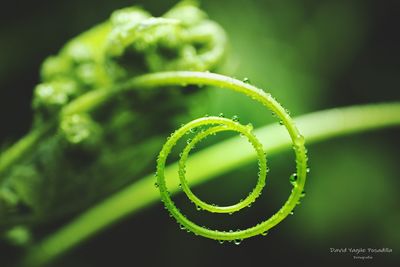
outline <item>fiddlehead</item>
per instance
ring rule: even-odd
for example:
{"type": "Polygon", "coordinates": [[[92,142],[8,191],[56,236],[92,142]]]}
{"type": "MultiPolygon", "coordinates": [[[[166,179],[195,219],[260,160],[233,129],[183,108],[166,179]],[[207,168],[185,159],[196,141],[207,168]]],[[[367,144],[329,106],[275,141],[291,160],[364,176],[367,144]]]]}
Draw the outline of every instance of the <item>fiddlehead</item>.
{"type": "Polygon", "coordinates": [[[131,79],[112,91],[98,91],[79,98],[65,107],[62,114],[73,114],[77,112],[85,112],[92,109],[102,103],[104,99],[123,91],[157,89],[168,86],[205,85],[219,87],[241,93],[260,103],[276,115],[280,122],[287,130],[291,139],[296,159],[296,172],[290,178],[293,187],[289,198],[279,210],[268,219],[248,229],[237,231],[224,231],[212,230],[199,226],[181,214],[171,198],[165,181],[164,170],[167,158],[172,148],[182,136],[194,129],[204,126],[212,126],[207,129],[199,132],[187,145],[181,154],[181,158],[179,162],[179,176],[183,190],[197,207],[213,212],[225,213],[233,213],[253,203],[264,187],[267,170],[265,155],[262,145],[252,133],[252,127],[242,125],[233,119],[217,117],[206,117],[192,121],[178,129],[170,136],[159,154],[157,161],[157,178],[156,185],[160,191],[162,200],[173,217],[186,229],[196,234],[213,239],[224,241],[240,240],[260,234],[264,234],[290,214],[298,203],[300,198],[304,196],[304,188],[307,172],[307,158],[304,138],[300,133],[287,111],[268,93],[246,82],[222,75],[208,72],[174,71],[172,72],[162,72],[142,75],[131,79]],[[219,132],[228,130],[235,131],[247,137],[249,141],[256,150],[259,160],[259,178],[256,186],[249,196],[239,203],[225,207],[214,206],[200,200],[192,193],[187,185],[185,177],[185,163],[189,153],[193,146],[207,136],[219,132]]]}
{"type": "Polygon", "coordinates": [[[199,131],[193,139],[188,141],[181,155],[179,163],[179,175],[182,189],[197,208],[219,213],[233,213],[251,204],[259,195],[265,184],[265,178],[268,169],[263,147],[252,132],[252,127],[241,125],[238,121],[219,117],[206,117],[194,120],[184,125],[172,134],[162,148],[157,161],[157,179],[156,186],[159,188],[162,200],[171,214],[184,229],[205,237],[222,241],[226,240],[238,242],[243,239],[260,234],[264,234],[288,215],[298,203],[300,198],[304,196],[303,190],[306,178],[307,168],[307,160],[304,137],[299,132],[286,110],[269,94],[247,83],[231,78],[217,74],[188,72],[176,72],[172,73],[160,73],[141,77],[143,81],[148,81],[151,87],[159,85],[173,85],[184,84],[213,85],[239,92],[259,102],[275,114],[279,119],[281,124],[285,126],[291,138],[296,159],[296,173],[289,178],[294,187],[288,199],[281,209],[267,220],[245,230],[231,231],[225,231],[213,230],[197,225],[180,212],[171,198],[165,180],[164,170],[167,158],[173,147],[186,133],[208,125],[209,129],[199,131]],[[257,184],[253,191],[243,200],[236,204],[223,207],[212,205],[202,201],[195,196],[188,186],[185,175],[185,164],[191,149],[200,141],[209,135],[223,131],[235,131],[247,137],[257,153],[259,162],[259,176],[257,184]]]}
{"type": "Polygon", "coordinates": [[[9,217],[24,213],[24,221],[32,217],[45,221],[68,214],[67,210],[76,210],[85,208],[92,202],[126,185],[140,173],[149,172],[163,139],[163,134],[175,129],[175,118],[184,114],[190,107],[187,99],[193,97],[196,90],[189,88],[183,92],[160,90],[149,92],[134,89],[125,95],[109,99],[123,87],[129,79],[148,73],[164,71],[183,70],[199,71],[214,70],[220,65],[225,53],[226,37],[224,30],[193,2],[185,1],[178,4],[160,17],[154,17],[146,11],[138,7],[129,7],[114,11],[110,18],[67,42],[58,53],[47,58],[41,68],[41,83],[35,87],[32,104],[34,110],[32,131],[10,148],[0,154],[0,217],[5,214],[6,220],[0,221],[0,229],[3,224],[13,224],[3,221],[13,221],[9,217]],[[63,204],[63,208],[53,204],[81,190],[89,190],[96,185],[93,194],[84,194],[88,199],[76,198],[63,204]],[[166,112],[171,118],[153,128],[150,122],[166,112]],[[79,165],[84,163],[76,155],[82,156],[86,164],[94,167],[82,170],[79,165]],[[64,169],[68,164],[71,168],[60,177],[55,170],[64,169]],[[148,113],[147,103],[160,103],[148,113]],[[114,173],[118,178],[110,180],[105,177],[108,172],[114,173]],[[16,206],[18,201],[22,203],[18,207],[24,206],[30,212],[25,212],[20,208],[7,208],[16,206]],[[3,192],[2,187],[14,194],[12,199],[3,192]],[[38,190],[30,190],[35,186],[26,181],[37,181],[38,190]],[[80,177],[93,177],[94,183],[80,177]],[[25,170],[28,165],[31,172],[15,170],[20,168],[25,170]],[[139,160],[143,155],[147,156],[145,161],[139,160]],[[37,174],[33,180],[31,173],[37,174]],[[88,181],[84,186],[80,181],[88,181]],[[137,164],[129,165],[134,160],[137,164]],[[117,157],[106,154],[121,155],[117,157]],[[27,192],[32,195],[26,198],[27,192]]]}

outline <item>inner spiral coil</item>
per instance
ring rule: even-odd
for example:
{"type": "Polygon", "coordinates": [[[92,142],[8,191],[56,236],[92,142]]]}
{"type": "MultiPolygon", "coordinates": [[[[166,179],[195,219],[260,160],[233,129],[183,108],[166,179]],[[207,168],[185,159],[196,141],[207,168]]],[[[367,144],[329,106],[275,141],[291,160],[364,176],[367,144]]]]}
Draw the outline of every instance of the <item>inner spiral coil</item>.
{"type": "Polygon", "coordinates": [[[184,148],[179,161],[179,177],[182,190],[186,193],[187,197],[195,204],[198,209],[201,209],[216,213],[234,213],[250,205],[254,202],[256,198],[260,195],[262,190],[265,185],[265,181],[267,172],[267,164],[264,150],[262,145],[252,131],[252,127],[249,125],[246,126],[232,120],[226,118],[216,117],[208,117],[204,118],[198,119],[187,124],[190,130],[197,126],[192,126],[201,123],[201,126],[208,125],[216,125],[198,133],[184,148]],[[220,206],[207,203],[198,198],[191,190],[186,179],[186,162],[190,152],[196,144],[208,136],[224,131],[235,131],[246,137],[257,153],[259,169],[258,178],[256,185],[250,194],[244,199],[235,204],[227,206],[220,206]]]}

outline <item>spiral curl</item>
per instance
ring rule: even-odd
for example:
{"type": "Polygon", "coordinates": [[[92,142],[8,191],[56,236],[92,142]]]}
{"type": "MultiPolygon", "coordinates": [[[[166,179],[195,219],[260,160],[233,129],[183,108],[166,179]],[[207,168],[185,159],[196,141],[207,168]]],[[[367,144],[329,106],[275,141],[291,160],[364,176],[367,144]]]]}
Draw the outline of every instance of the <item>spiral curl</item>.
{"type": "Polygon", "coordinates": [[[252,127],[243,125],[235,120],[218,117],[205,117],[194,120],[184,125],[173,133],[167,140],[159,154],[157,161],[156,185],[159,189],[162,201],[170,213],[184,229],[198,235],[221,241],[233,241],[237,243],[246,238],[261,234],[265,235],[269,229],[273,227],[289,215],[304,195],[304,186],[308,170],[307,165],[307,158],[304,138],[299,132],[289,114],[271,95],[252,85],[232,78],[217,74],[198,72],[183,72],[150,74],[136,82],[144,84],[147,80],[147,87],[155,87],[161,85],[184,85],[191,84],[215,86],[239,92],[261,103],[279,118],[281,124],[285,126],[291,138],[296,158],[296,173],[291,176],[290,181],[293,186],[291,193],[288,199],[280,209],[268,219],[244,230],[230,231],[213,230],[197,225],[180,212],[173,201],[166,185],[164,171],[167,158],[175,144],[187,133],[194,129],[209,126],[208,129],[200,131],[193,139],[188,141],[180,156],[179,164],[179,177],[182,189],[188,197],[198,208],[218,213],[232,213],[250,205],[260,194],[265,184],[266,175],[268,171],[266,157],[261,143],[252,132],[252,127]],[[252,192],[243,200],[238,203],[228,206],[219,206],[206,203],[195,196],[188,186],[185,175],[185,166],[189,153],[194,146],[207,136],[223,131],[234,131],[246,136],[258,155],[259,164],[259,175],[257,183],[252,192]]]}

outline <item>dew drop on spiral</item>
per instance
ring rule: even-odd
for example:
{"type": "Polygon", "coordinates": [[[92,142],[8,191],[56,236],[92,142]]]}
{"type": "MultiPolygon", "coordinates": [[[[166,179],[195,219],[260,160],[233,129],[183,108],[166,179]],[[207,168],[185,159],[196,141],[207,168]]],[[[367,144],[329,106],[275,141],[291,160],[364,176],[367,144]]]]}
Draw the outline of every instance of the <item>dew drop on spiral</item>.
{"type": "Polygon", "coordinates": [[[242,239],[235,239],[234,242],[235,245],[240,245],[242,241],[242,239]]]}
{"type": "Polygon", "coordinates": [[[245,77],[245,79],[244,77],[242,81],[245,83],[250,83],[250,79],[247,77],[245,77]]]}
{"type": "Polygon", "coordinates": [[[264,231],[266,232],[262,232],[261,235],[263,236],[267,236],[268,235],[268,231],[264,231]]]}

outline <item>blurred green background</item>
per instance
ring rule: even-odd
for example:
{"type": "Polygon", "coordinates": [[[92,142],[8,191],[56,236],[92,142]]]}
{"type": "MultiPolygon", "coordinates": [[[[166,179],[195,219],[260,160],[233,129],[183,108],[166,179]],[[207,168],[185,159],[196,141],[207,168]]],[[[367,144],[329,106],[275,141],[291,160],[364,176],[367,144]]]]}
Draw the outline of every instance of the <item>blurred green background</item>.
{"type": "MultiPolygon", "coordinates": [[[[292,217],[286,219],[268,235],[245,240],[241,245],[221,244],[180,231],[178,226],[167,214],[160,203],[138,213],[95,237],[58,261],[55,266],[234,266],[306,264],[313,266],[335,266],[342,263],[349,266],[361,263],[348,254],[331,254],[330,248],[351,247],[390,248],[394,251],[389,254],[377,254],[366,263],[382,266],[400,266],[400,206],[399,129],[388,129],[333,140],[308,147],[311,171],[306,187],[307,195],[292,217]]],[[[230,40],[228,58],[220,72],[242,79],[247,76],[255,85],[265,88],[296,116],[321,109],[357,104],[399,100],[400,93],[399,66],[398,1],[351,0],[249,1],[222,1],[202,0],[201,5],[211,18],[225,27],[230,40]]],[[[107,18],[113,10],[132,5],[140,5],[155,15],[160,15],[178,1],[108,1],[102,0],[76,1],[22,1],[16,0],[0,10],[0,143],[3,144],[17,139],[29,130],[32,116],[30,106],[33,86],[38,83],[39,66],[45,57],[56,52],[69,39],[107,18]]],[[[186,213],[196,221],[212,226],[245,227],[267,217],[282,204],[291,190],[287,179],[294,169],[293,154],[289,151],[269,158],[271,169],[264,195],[249,209],[227,218],[197,212],[189,209],[184,196],[176,196],[186,213]]],[[[193,117],[199,113],[218,114],[222,111],[227,117],[238,115],[243,123],[251,122],[257,127],[273,121],[271,114],[239,95],[221,90],[209,90],[205,100],[193,107],[193,117]]],[[[227,204],[237,200],[249,191],[256,179],[257,168],[254,163],[194,189],[204,199],[227,204]]],[[[17,254],[13,248],[2,244],[0,248],[0,262],[17,254]]]]}

